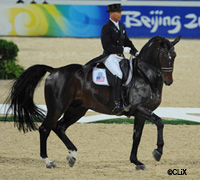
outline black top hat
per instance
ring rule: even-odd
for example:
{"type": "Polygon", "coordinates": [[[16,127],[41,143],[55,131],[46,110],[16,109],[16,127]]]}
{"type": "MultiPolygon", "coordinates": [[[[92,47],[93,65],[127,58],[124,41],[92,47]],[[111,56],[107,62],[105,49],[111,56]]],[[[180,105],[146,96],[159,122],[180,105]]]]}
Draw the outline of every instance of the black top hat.
{"type": "Polygon", "coordinates": [[[108,10],[105,12],[112,12],[117,11],[121,11],[124,9],[121,9],[121,4],[112,4],[108,5],[108,10]]]}

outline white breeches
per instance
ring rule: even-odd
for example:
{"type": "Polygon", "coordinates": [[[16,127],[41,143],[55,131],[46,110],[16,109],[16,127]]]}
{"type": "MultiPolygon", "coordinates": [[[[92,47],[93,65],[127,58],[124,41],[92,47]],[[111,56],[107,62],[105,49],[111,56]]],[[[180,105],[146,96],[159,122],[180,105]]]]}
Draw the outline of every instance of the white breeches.
{"type": "Polygon", "coordinates": [[[104,62],[105,65],[109,70],[112,74],[118,76],[121,80],[123,75],[119,64],[119,63],[124,57],[117,56],[116,54],[111,54],[104,62]]]}

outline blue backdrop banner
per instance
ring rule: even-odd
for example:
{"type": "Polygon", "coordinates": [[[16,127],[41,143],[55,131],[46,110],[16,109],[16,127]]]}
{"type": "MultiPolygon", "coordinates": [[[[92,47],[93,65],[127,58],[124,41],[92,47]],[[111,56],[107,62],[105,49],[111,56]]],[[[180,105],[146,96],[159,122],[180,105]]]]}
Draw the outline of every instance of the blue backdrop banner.
{"type": "MultiPolygon", "coordinates": [[[[109,13],[106,12],[108,6],[102,5],[72,5],[28,4],[14,4],[12,5],[1,5],[0,10],[0,35],[19,36],[49,36],[72,37],[100,37],[101,29],[104,24],[109,20],[109,13]]],[[[122,17],[121,22],[125,24],[129,37],[150,37],[158,35],[166,37],[173,38],[181,34],[183,38],[200,38],[200,7],[169,6],[123,6],[122,17]]]]}
{"type": "Polygon", "coordinates": [[[200,38],[200,7],[176,7],[168,6],[170,7],[162,6],[133,6],[125,6],[124,9],[122,19],[121,21],[125,24],[129,36],[136,37],[151,37],[157,35],[168,37],[175,37],[179,35],[186,38],[200,38]]]}

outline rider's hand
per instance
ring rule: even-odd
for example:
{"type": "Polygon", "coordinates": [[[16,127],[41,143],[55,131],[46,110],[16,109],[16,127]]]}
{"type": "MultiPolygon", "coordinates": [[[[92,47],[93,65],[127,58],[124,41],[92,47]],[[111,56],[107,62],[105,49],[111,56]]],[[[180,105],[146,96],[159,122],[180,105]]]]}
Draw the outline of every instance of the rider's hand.
{"type": "Polygon", "coordinates": [[[131,48],[129,47],[124,47],[123,49],[123,53],[125,53],[130,54],[131,48]]]}

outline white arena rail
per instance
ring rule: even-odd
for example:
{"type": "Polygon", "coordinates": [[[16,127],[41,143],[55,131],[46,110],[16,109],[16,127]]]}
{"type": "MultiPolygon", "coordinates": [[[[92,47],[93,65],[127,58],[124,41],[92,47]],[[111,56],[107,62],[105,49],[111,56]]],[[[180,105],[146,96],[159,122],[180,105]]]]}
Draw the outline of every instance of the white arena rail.
{"type": "MultiPolygon", "coordinates": [[[[200,123],[200,108],[190,108],[172,107],[159,107],[154,111],[155,113],[156,114],[162,118],[177,119],[186,120],[200,123]]],[[[116,116],[112,115],[98,114],[99,115],[85,116],[83,117],[77,122],[82,123],[86,123],[98,121],[109,119],[120,118],[126,118],[126,116],[116,116]]],[[[0,115],[3,116],[7,110],[7,109],[9,105],[6,105],[0,104],[0,115]]],[[[45,111],[47,110],[46,105],[38,105],[41,109],[45,111]]],[[[10,115],[12,115],[12,112],[10,112],[10,115]]],[[[88,111],[92,112],[91,110],[88,111]]]]}

